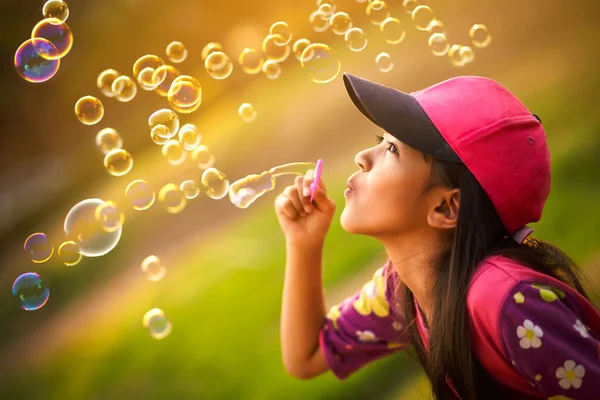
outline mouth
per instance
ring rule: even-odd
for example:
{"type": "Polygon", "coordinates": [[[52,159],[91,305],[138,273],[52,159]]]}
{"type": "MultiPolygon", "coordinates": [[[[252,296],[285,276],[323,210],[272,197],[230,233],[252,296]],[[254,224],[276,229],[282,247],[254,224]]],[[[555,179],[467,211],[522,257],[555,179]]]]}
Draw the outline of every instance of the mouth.
{"type": "Polygon", "coordinates": [[[344,193],[345,196],[347,196],[353,193],[354,193],[354,189],[350,183],[349,181],[347,184],[347,188],[344,193]]]}

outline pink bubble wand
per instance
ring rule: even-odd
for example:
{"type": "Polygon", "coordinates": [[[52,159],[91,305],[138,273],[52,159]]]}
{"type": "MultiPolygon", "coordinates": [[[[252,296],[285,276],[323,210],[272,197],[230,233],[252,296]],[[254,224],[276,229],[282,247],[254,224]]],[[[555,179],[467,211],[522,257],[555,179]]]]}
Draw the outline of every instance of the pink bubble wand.
{"type": "Polygon", "coordinates": [[[322,168],[322,164],[323,164],[321,159],[320,158],[317,162],[315,171],[315,175],[313,183],[312,182],[310,186],[311,192],[310,202],[313,202],[314,196],[317,190],[318,190],[318,186],[320,182],[322,168]]]}

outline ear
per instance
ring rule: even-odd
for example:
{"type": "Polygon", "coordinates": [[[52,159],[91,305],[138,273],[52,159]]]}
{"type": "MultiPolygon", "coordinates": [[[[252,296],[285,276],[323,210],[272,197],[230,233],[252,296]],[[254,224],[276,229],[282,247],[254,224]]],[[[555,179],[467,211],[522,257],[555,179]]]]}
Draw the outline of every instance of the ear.
{"type": "Polygon", "coordinates": [[[449,190],[446,188],[439,188],[443,191],[436,197],[436,202],[433,207],[431,207],[427,215],[427,220],[430,226],[440,229],[454,229],[457,224],[460,199],[460,189],[453,189],[449,190]]]}

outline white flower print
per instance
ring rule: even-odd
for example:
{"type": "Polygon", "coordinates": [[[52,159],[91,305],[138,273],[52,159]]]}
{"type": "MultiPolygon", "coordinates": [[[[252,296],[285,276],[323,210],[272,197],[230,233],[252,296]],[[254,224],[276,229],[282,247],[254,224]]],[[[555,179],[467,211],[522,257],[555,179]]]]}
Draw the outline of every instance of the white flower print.
{"type": "Polygon", "coordinates": [[[360,341],[363,342],[373,342],[378,341],[378,340],[374,333],[368,330],[364,330],[366,331],[357,331],[356,334],[360,341]]]}
{"type": "Polygon", "coordinates": [[[589,337],[586,326],[578,319],[574,325],[573,326],[581,335],[582,337],[587,338],[589,337]]]}
{"type": "Polygon", "coordinates": [[[393,329],[397,331],[403,330],[401,329],[403,328],[402,324],[396,321],[395,320],[392,324],[393,329]]]}
{"type": "Polygon", "coordinates": [[[585,374],[585,369],[583,365],[578,365],[572,360],[568,360],[564,362],[564,367],[557,368],[556,372],[556,376],[559,380],[559,384],[562,388],[567,389],[572,387],[576,389],[580,388],[582,383],[582,379],[585,374]]]}
{"type": "Polygon", "coordinates": [[[525,320],[523,325],[517,328],[517,334],[520,339],[520,346],[525,349],[534,348],[538,348],[541,346],[541,342],[540,337],[544,336],[540,327],[535,325],[529,320],[525,320]]]}

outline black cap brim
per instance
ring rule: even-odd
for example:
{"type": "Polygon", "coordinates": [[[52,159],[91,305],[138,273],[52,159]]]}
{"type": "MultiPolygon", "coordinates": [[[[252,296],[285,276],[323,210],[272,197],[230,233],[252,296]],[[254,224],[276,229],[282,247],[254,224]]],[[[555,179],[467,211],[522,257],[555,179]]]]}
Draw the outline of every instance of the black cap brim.
{"type": "Polygon", "coordinates": [[[344,72],[343,78],[346,89],[355,106],[371,121],[403,143],[421,152],[441,160],[458,163],[462,162],[437,129],[424,110],[413,96],[393,88],[387,87],[344,72]]]}

